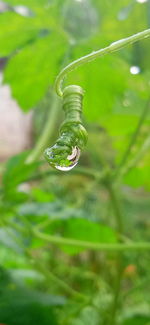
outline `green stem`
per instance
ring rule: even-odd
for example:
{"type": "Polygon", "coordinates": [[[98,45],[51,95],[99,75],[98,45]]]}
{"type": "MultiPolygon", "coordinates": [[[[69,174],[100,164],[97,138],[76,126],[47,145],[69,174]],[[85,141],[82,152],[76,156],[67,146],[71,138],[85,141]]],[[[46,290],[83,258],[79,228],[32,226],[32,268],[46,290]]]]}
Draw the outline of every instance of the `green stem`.
{"type": "Polygon", "coordinates": [[[59,106],[59,101],[58,97],[54,94],[53,94],[51,107],[49,111],[49,113],[47,117],[47,121],[45,125],[44,130],[42,134],[39,138],[34,148],[31,152],[27,158],[26,163],[28,164],[32,163],[38,159],[48,143],[49,143],[50,139],[53,134],[57,120],[58,116],[59,106]]]}
{"type": "Polygon", "coordinates": [[[113,325],[116,324],[116,316],[118,308],[120,295],[121,291],[121,286],[123,270],[123,262],[122,257],[119,253],[118,258],[118,262],[116,275],[114,291],[114,298],[112,306],[112,309],[110,313],[110,317],[109,325],[113,325]]]}
{"type": "Polygon", "coordinates": [[[116,221],[116,227],[119,235],[122,235],[123,230],[123,226],[121,213],[119,203],[116,195],[115,190],[112,184],[108,183],[107,184],[107,190],[108,190],[112,205],[113,206],[114,214],[116,221]]]}
{"type": "Polygon", "coordinates": [[[93,52],[74,61],[67,66],[63,69],[61,71],[57,77],[56,80],[55,85],[56,93],[60,96],[64,95],[63,94],[62,87],[62,83],[66,75],[70,72],[76,68],[93,60],[104,55],[111,53],[120,49],[128,45],[140,40],[150,37],[150,29],[148,29],[133,35],[127,38],[122,39],[112,43],[108,46],[102,49],[93,52]]]}
{"type": "Polygon", "coordinates": [[[35,236],[47,242],[58,245],[65,245],[77,247],[99,251],[118,251],[122,252],[130,250],[131,251],[136,251],[150,250],[150,242],[134,242],[121,244],[121,243],[112,244],[96,243],[67,238],[49,235],[45,234],[34,229],[33,228],[33,232],[35,236]]]}
{"type": "Polygon", "coordinates": [[[150,277],[150,276],[148,276],[142,280],[133,287],[129,289],[123,294],[123,298],[125,299],[128,298],[129,295],[135,294],[135,290],[136,291],[143,289],[144,286],[148,286],[149,285],[150,277]]]}
{"type": "MultiPolygon", "coordinates": [[[[49,143],[51,137],[52,137],[56,122],[57,122],[59,109],[59,100],[54,91],[51,100],[52,104],[48,115],[46,125],[45,123],[44,129],[35,146],[31,153],[28,157],[26,161],[26,163],[30,164],[38,159],[43,151],[49,143]]],[[[64,57],[63,63],[62,66],[66,65],[68,63],[71,51],[72,51],[73,45],[70,45],[64,57]]]]}
{"type": "MultiPolygon", "coordinates": [[[[112,325],[116,323],[115,318],[116,320],[116,315],[118,307],[120,294],[121,289],[121,285],[123,269],[123,260],[122,256],[119,251],[119,253],[117,255],[117,267],[115,280],[114,287],[114,297],[111,309],[110,315],[111,319],[109,319],[109,324],[112,325]]],[[[122,235],[123,233],[123,227],[122,216],[120,208],[120,205],[117,197],[115,188],[114,187],[111,183],[108,182],[106,185],[108,190],[113,208],[116,221],[116,227],[119,235],[122,235]]]]}
{"type": "Polygon", "coordinates": [[[139,150],[135,157],[120,171],[120,175],[122,176],[130,171],[130,169],[132,169],[144,156],[150,148],[150,136],[148,136],[139,150]]]}
{"type": "Polygon", "coordinates": [[[126,151],[125,152],[121,161],[116,171],[114,176],[116,177],[120,171],[120,170],[125,164],[128,159],[129,156],[133,147],[134,146],[138,136],[140,132],[144,122],[150,109],[150,99],[149,99],[146,104],[144,109],[142,113],[139,121],[135,131],[133,134],[133,135],[129,144],[126,151]]]}
{"type": "MultiPolygon", "coordinates": [[[[62,288],[66,293],[78,300],[83,301],[83,300],[87,302],[89,301],[89,298],[88,297],[81,294],[77,291],[72,288],[65,282],[44,267],[42,263],[37,260],[35,256],[32,256],[31,251],[30,253],[29,249],[26,249],[18,237],[16,237],[16,235],[12,233],[10,229],[6,228],[5,228],[8,233],[15,241],[23,250],[27,258],[29,258],[32,263],[47,279],[56,283],[58,287],[62,288]]],[[[25,225],[27,226],[26,229],[20,226],[15,222],[11,222],[9,219],[6,223],[7,226],[12,226],[17,232],[21,232],[23,235],[23,236],[27,234],[28,233],[32,235],[33,233],[33,231],[30,225],[26,219],[25,225]]]]}
{"type": "Polygon", "coordinates": [[[106,175],[106,173],[105,171],[99,172],[95,171],[94,169],[82,167],[77,167],[76,169],[72,169],[71,171],[64,174],[63,174],[57,170],[53,169],[51,169],[39,172],[27,179],[26,181],[38,180],[43,178],[44,177],[53,175],[57,175],[61,174],[61,176],[65,176],[76,175],[82,175],[88,177],[92,179],[98,179],[99,181],[104,179],[106,175]]]}
{"type": "Polygon", "coordinates": [[[34,256],[34,258],[29,254],[28,254],[33,261],[34,266],[46,277],[46,279],[51,281],[55,283],[56,283],[57,286],[61,288],[68,294],[73,297],[77,300],[83,301],[87,301],[88,303],[89,298],[81,294],[72,288],[65,282],[51,272],[45,267],[40,263],[38,261],[34,256]]]}

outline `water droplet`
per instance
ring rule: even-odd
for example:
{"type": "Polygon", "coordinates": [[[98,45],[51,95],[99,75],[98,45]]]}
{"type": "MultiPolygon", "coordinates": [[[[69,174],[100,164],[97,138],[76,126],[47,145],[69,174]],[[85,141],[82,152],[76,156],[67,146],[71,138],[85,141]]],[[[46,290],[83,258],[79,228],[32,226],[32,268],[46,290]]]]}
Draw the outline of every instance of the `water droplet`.
{"type": "Polygon", "coordinates": [[[145,3],[149,0],[136,0],[136,2],[141,3],[145,3]]]}
{"type": "Polygon", "coordinates": [[[72,152],[69,156],[68,154],[67,160],[69,164],[65,165],[67,166],[59,165],[55,165],[55,168],[62,171],[68,171],[75,167],[77,165],[80,155],[80,149],[78,147],[74,147],[72,150],[72,152]]]}
{"type": "Polygon", "coordinates": [[[131,66],[130,69],[130,73],[134,75],[136,75],[140,73],[140,71],[141,71],[139,66],[131,66]]]}

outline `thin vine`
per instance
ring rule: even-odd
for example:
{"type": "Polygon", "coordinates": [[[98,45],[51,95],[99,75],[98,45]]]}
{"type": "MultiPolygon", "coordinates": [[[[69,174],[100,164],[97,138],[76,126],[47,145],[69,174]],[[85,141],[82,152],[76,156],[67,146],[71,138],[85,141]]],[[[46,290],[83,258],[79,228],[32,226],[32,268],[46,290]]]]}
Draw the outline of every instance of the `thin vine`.
{"type": "Polygon", "coordinates": [[[97,251],[104,251],[108,252],[115,251],[121,252],[128,251],[143,251],[150,250],[150,242],[140,242],[120,243],[112,244],[94,243],[86,241],[71,239],[52,235],[48,235],[37,230],[33,229],[34,235],[39,238],[42,239],[47,242],[55,244],[59,246],[61,245],[65,245],[83,248],[85,249],[89,249],[97,251]]]}
{"type": "Polygon", "coordinates": [[[112,43],[108,46],[104,48],[100,49],[78,59],[74,61],[68,65],[63,69],[61,71],[58,75],[56,79],[55,86],[56,93],[61,97],[63,96],[62,84],[64,79],[68,73],[72,71],[80,66],[85,64],[107,54],[109,54],[119,50],[133,43],[149,37],[150,37],[150,29],[148,29],[143,31],[126,38],[116,41],[112,43]]]}
{"type": "Polygon", "coordinates": [[[80,153],[83,149],[87,141],[87,133],[82,123],[82,103],[84,92],[82,88],[76,85],[71,85],[63,89],[63,81],[66,75],[70,72],[76,68],[93,60],[99,57],[104,55],[109,54],[137,41],[150,37],[150,29],[141,32],[133,35],[127,38],[122,39],[112,43],[108,46],[102,49],[93,52],[74,61],[61,70],[56,79],[55,86],[56,93],[63,99],[63,109],[65,113],[65,117],[64,121],[61,126],[59,138],[57,139],[55,144],[51,147],[48,147],[45,151],[45,157],[48,162],[51,166],[63,171],[67,171],[73,168],[78,162],[80,155],[80,153]]]}

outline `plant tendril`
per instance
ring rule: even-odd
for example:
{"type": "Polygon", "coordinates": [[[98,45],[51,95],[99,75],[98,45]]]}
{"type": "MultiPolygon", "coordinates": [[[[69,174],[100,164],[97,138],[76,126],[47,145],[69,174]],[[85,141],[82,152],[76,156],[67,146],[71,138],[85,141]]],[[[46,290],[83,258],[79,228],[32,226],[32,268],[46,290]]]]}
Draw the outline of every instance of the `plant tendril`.
{"type": "Polygon", "coordinates": [[[53,147],[50,147],[45,150],[45,157],[49,164],[59,170],[67,171],[73,168],[77,163],[80,156],[80,150],[84,150],[83,149],[87,141],[87,133],[85,129],[82,124],[81,113],[82,115],[82,102],[84,91],[80,86],[75,85],[71,85],[67,87],[62,90],[63,81],[67,73],[78,67],[95,59],[101,56],[118,50],[128,45],[145,38],[150,37],[150,29],[141,32],[133,35],[127,38],[122,39],[112,43],[108,46],[104,48],[97,51],[93,52],[74,61],[61,70],[59,74],[56,79],[55,85],[56,93],[63,98],[63,108],[65,112],[65,120],[62,124],[60,130],[60,135],[53,147]]]}
{"type": "Polygon", "coordinates": [[[94,60],[99,57],[113,52],[118,50],[128,45],[140,40],[150,37],[150,29],[148,29],[143,31],[126,38],[116,41],[112,43],[108,46],[104,48],[94,51],[89,54],[78,59],[72,62],[63,69],[61,70],[56,79],[55,86],[56,93],[61,97],[63,96],[63,92],[62,87],[63,81],[66,75],[70,72],[76,68],[93,60],[94,60]]]}
{"type": "Polygon", "coordinates": [[[45,157],[49,164],[54,167],[61,170],[69,170],[74,167],[77,163],[80,155],[80,150],[84,150],[83,149],[87,141],[87,133],[85,129],[82,124],[82,103],[84,91],[80,86],[72,85],[65,88],[63,92],[63,109],[65,113],[65,119],[60,128],[60,135],[53,147],[50,147],[45,150],[45,157]]]}

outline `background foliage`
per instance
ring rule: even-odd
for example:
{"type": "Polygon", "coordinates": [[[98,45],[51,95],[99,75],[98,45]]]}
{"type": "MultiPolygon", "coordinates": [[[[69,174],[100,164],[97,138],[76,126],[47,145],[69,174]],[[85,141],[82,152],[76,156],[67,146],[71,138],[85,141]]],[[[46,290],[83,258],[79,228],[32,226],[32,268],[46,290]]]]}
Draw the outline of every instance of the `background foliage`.
{"type": "Polygon", "coordinates": [[[144,40],[113,54],[96,60],[72,72],[66,80],[66,84],[79,84],[85,89],[84,112],[84,120],[89,133],[88,145],[80,160],[79,167],[65,174],[51,169],[40,157],[47,144],[47,139],[52,144],[58,133],[58,127],[62,119],[60,102],[55,98],[53,87],[56,76],[62,67],[73,60],[90,52],[106,46],[110,43],[150,27],[150,1],[144,2],[128,0],[119,1],[81,0],[5,0],[3,9],[0,15],[0,57],[7,57],[7,62],[4,72],[3,82],[10,85],[12,94],[24,112],[34,108],[35,115],[34,122],[35,141],[40,142],[47,127],[46,140],[42,141],[44,147],[37,150],[30,164],[26,164],[26,159],[30,153],[26,152],[11,158],[6,164],[1,177],[0,202],[0,258],[1,262],[0,277],[0,322],[7,325],[60,324],[76,325],[91,324],[149,325],[150,321],[149,266],[149,255],[147,251],[103,252],[89,250],[61,243],[56,245],[48,240],[49,236],[79,240],[84,242],[104,244],[114,244],[120,242],[149,241],[150,235],[149,212],[150,168],[149,139],[150,122],[149,105],[150,63],[149,59],[150,41],[144,40]],[[131,74],[134,66],[139,68],[138,74],[131,74]],[[110,186],[115,185],[115,198],[110,186]]]}

